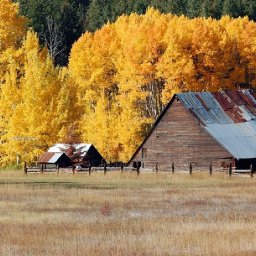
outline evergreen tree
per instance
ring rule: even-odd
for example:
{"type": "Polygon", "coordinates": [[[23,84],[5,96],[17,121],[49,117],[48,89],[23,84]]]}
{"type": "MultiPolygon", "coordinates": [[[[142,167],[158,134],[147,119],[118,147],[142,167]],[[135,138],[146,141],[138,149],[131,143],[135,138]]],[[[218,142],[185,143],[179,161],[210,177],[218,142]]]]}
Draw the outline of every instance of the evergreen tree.
{"type": "Polygon", "coordinates": [[[121,0],[111,0],[113,1],[109,1],[109,6],[110,10],[112,10],[110,21],[114,21],[118,18],[117,17],[123,14],[126,14],[127,13],[128,5],[127,1],[121,0]],[[113,7],[114,5],[114,9],[113,7]]]}
{"type": "Polygon", "coordinates": [[[200,16],[205,17],[212,17],[213,15],[213,5],[212,7],[213,1],[211,0],[204,0],[201,7],[200,16]]]}
{"type": "Polygon", "coordinates": [[[187,5],[187,1],[185,0],[173,0],[169,1],[169,4],[172,9],[171,11],[172,13],[177,15],[181,15],[186,13],[187,5]]]}
{"type": "Polygon", "coordinates": [[[55,64],[62,65],[66,65],[68,60],[69,52],[73,43],[80,37],[83,31],[83,26],[86,10],[89,0],[54,0],[56,1],[48,0],[17,0],[20,4],[20,10],[21,14],[29,18],[28,26],[32,27],[34,31],[38,33],[41,45],[47,44],[50,53],[55,60],[55,64]]]}
{"type": "Polygon", "coordinates": [[[200,16],[200,13],[202,4],[202,0],[188,0],[187,3],[187,10],[186,15],[191,18],[192,18],[200,16]]]}
{"type": "Polygon", "coordinates": [[[223,5],[223,9],[222,14],[224,15],[228,15],[235,18],[240,16],[244,16],[244,13],[242,4],[240,0],[224,0],[223,5]]]}
{"type": "Polygon", "coordinates": [[[94,31],[101,27],[106,21],[106,12],[104,16],[104,12],[103,11],[106,7],[107,1],[105,0],[92,0],[90,4],[87,12],[86,19],[85,30],[92,31],[94,31]]]}
{"type": "Polygon", "coordinates": [[[146,12],[148,5],[146,2],[147,1],[135,1],[133,7],[134,12],[138,13],[139,14],[144,14],[146,12]]]}
{"type": "Polygon", "coordinates": [[[243,0],[242,2],[244,13],[245,11],[245,15],[247,15],[250,19],[255,20],[256,20],[256,1],[254,0],[243,0]]]}

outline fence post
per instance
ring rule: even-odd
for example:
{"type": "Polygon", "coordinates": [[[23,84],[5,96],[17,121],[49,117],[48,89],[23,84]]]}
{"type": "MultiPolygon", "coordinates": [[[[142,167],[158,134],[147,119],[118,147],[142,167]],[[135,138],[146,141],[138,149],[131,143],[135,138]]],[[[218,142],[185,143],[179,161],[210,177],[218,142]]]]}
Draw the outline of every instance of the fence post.
{"type": "Polygon", "coordinates": [[[212,162],[210,162],[209,169],[209,174],[212,175],[213,167],[212,166],[212,162]]]}
{"type": "Polygon", "coordinates": [[[137,176],[141,175],[140,174],[140,167],[138,163],[136,167],[137,176]]]}
{"type": "Polygon", "coordinates": [[[172,174],[174,174],[175,170],[174,162],[172,162],[172,174]]]}
{"type": "Polygon", "coordinates": [[[192,163],[190,163],[189,166],[189,172],[191,176],[192,174],[192,163]]]}
{"type": "Polygon", "coordinates": [[[104,177],[106,175],[107,171],[106,161],[105,163],[104,161],[104,177]]]}
{"type": "Polygon", "coordinates": [[[232,162],[230,162],[229,165],[229,176],[231,179],[232,173],[232,162]]]}
{"type": "Polygon", "coordinates": [[[157,174],[158,172],[158,163],[155,164],[155,170],[157,174]]]}
{"type": "Polygon", "coordinates": [[[59,172],[59,165],[58,163],[56,167],[57,170],[56,171],[58,176],[59,172]]]}
{"type": "Polygon", "coordinates": [[[121,166],[121,173],[123,173],[124,169],[124,165],[122,161],[121,166]]]}
{"type": "Polygon", "coordinates": [[[24,175],[27,176],[27,164],[25,160],[24,165],[24,175]]]}
{"type": "Polygon", "coordinates": [[[75,167],[73,163],[72,165],[72,170],[73,176],[75,173],[75,167]]]}
{"type": "Polygon", "coordinates": [[[254,172],[254,167],[252,163],[250,166],[250,177],[253,178],[254,172]]]}

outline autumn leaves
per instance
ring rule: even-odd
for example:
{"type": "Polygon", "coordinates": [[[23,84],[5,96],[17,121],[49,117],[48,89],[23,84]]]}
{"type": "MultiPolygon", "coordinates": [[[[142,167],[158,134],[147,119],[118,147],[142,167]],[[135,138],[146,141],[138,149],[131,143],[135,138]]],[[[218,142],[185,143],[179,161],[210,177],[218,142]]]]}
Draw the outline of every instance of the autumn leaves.
{"type": "Polygon", "coordinates": [[[16,5],[7,0],[1,0],[0,7],[0,72],[1,76],[0,113],[1,140],[0,150],[2,164],[14,162],[17,154],[30,162],[54,142],[65,142],[70,135],[70,130],[82,141],[94,144],[108,161],[127,161],[150,128],[150,126],[174,93],[181,91],[213,91],[241,87],[254,87],[256,74],[256,24],[246,18],[232,19],[226,16],[219,20],[198,18],[194,19],[168,14],[162,14],[152,8],[144,15],[121,16],[114,24],[108,24],[94,33],[85,33],[73,46],[67,67],[63,68],[55,67],[45,48],[39,46],[37,35],[31,31],[25,32],[25,19],[18,16],[16,5]],[[9,26],[14,27],[10,32],[9,26]]]}

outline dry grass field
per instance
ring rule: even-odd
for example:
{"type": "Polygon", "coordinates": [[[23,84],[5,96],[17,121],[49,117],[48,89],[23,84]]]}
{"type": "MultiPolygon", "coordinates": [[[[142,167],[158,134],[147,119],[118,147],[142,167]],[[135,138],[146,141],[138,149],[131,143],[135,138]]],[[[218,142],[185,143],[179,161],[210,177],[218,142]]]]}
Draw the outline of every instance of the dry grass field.
{"type": "Polygon", "coordinates": [[[88,255],[230,255],[256,255],[256,178],[242,177],[233,176],[231,181],[226,174],[214,174],[210,178],[207,173],[196,173],[191,177],[186,173],[177,173],[173,175],[169,173],[147,174],[142,174],[138,177],[133,173],[109,173],[105,176],[101,173],[70,175],[72,174],[29,174],[26,178],[20,171],[0,171],[0,254],[5,256],[14,255],[59,255],[63,256],[88,255]]]}

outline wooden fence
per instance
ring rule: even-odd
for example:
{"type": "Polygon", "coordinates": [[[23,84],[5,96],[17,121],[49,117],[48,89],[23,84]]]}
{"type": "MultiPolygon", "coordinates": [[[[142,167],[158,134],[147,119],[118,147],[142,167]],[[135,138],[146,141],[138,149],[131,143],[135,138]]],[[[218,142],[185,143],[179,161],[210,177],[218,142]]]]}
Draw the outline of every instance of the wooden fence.
{"type": "MultiPolygon", "coordinates": [[[[109,172],[133,172],[139,175],[142,173],[157,173],[161,171],[157,169],[159,168],[154,168],[150,169],[144,168],[124,167],[123,165],[119,167],[112,167],[108,166],[100,167],[89,167],[85,168],[77,169],[73,166],[68,168],[59,168],[58,166],[49,168],[42,169],[41,166],[31,167],[27,167],[26,162],[24,165],[24,174],[26,175],[29,173],[65,173],[80,174],[87,173],[90,175],[94,172],[103,172],[105,176],[109,172]]],[[[208,170],[210,176],[215,172],[223,172],[228,174],[230,178],[235,174],[246,174],[253,178],[255,171],[252,165],[249,170],[240,170],[233,168],[232,164],[230,163],[229,167],[225,168],[214,168],[210,162],[208,170]]],[[[190,163],[187,168],[187,172],[192,176],[195,171],[200,171],[190,163]]],[[[174,162],[172,164],[170,170],[165,170],[167,171],[162,170],[161,172],[170,173],[174,174],[176,172],[181,172],[176,170],[174,162]]],[[[199,170],[202,171],[202,169],[199,170]]]]}

